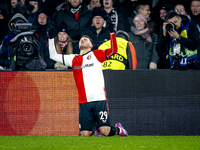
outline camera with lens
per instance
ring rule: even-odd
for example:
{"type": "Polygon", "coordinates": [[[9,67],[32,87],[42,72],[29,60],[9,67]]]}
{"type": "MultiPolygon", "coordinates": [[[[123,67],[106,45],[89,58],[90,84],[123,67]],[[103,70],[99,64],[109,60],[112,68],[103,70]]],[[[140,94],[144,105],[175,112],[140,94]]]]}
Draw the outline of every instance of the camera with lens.
{"type": "Polygon", "coordinates": [[[172,62],[173,60],[172,64],[171,69],[179,69],[180,67],[180,61],[182,58],[182,56],[178,54],[174,55],[176,56],[172,56],[172,62]]]}
{"type": "Polygon", "coordinates": [[[36,26],[33,26],[32,23],[16,23],[16,24],[13,30],[14,30],[15,33],[17,33],[17,36],[16,36],[19,43],[20,43],[19,48],[19,49],[23,55],[27,55],[29,56],[33,54],[36,46],[34,44],[34,38],[33,34],[36,30],[36,26]]]}
{"type": "Polygon", "coordinates": [[[15,27],[14,28],[15,33],[17,33],[15,37],[11,40],[9,44],[10,54],[10,69],[15,70],[45,70],[45,69],[47,65],[42,57],[43,56],[41,52],[41,45],[34,33],[36,31],[36,27],[35,27],[30,23],[16,23],[15,27]]]}
{"type": "Polygon", "coordinates": [[[166,27],[166,31],[170,31],[169,32],[174,30],[175,28],[175,24],[171,22],[167,24],[166,27]]]}

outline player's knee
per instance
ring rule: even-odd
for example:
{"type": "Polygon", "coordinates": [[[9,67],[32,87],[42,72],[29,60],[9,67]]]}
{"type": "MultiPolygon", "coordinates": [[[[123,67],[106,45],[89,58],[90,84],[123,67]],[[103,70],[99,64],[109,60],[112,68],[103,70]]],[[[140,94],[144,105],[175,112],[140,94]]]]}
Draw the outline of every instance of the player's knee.
{"type": "Polygon", "coordinates": [[[86,137],[88,137],[92,135],[92,131],[81,131],[81,136],[86,137]]]}
{"type": "Polygon", "coordinates": [[[100,127],[100,130],[101,132],[104,136],[108,136],[110,132],[110,128],[111,129],[109,126],[102,126],[104,127],[100,127]]]}

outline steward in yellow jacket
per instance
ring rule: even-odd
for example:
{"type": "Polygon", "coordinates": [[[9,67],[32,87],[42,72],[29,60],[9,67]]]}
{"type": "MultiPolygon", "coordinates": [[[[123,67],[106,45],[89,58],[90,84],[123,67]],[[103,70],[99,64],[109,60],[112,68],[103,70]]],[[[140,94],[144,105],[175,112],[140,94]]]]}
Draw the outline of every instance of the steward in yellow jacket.
{"type": "MultiPolygon", "coordinates": [[[[125,31],[119,30],[116,34],[116,38],[117,42],[118,52],[111,56],[109,60],[103,62],[102,66],[102,70],[122,70],[129,69],[136,70],[137,64],[136,52],[134,47],[132,43],[128,41],[129,36],[125,31]]],[[[105,50],[111,47],[110,44],[110,40],[109,40],[100,45],[98,49],[105,50]]]]}

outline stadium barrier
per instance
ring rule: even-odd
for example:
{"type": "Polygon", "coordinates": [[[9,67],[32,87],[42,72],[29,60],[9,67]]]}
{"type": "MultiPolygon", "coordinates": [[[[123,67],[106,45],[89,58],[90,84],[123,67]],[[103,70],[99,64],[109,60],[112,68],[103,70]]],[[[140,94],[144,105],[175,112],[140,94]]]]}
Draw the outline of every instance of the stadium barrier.
{"type": "MultiPolygon", "coordinates": [[[[130,135],[200,135],[200,121],[199,117],[200,111],[200,92],[199,88],[200,84],[200,71],[196,71],[190,70],[186,71],[156,70],[126,70],[124,71],[104,71],[106,89],[109,106],[109,110],[112,124],[119,122],[126,128],[130,135]]],[[[0,71],[0,135],[79,135],[78,122],[78,95],[72,71],[50,71],[40,72],[34,71],[30,72],[10,71],[0,71]]]]}

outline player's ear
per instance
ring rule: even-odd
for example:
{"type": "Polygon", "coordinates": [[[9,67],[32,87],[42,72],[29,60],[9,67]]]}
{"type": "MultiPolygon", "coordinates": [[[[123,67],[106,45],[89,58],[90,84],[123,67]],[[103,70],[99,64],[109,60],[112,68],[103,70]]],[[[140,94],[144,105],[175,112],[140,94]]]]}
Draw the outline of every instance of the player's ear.
{"type": "Polygon", "coordinates": [[[93,46],[92,42],[90,45],[90,48],[94,47],[93,46]]]}

